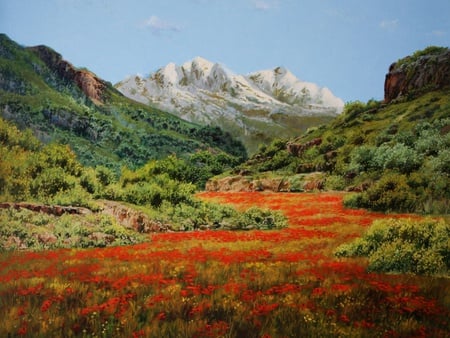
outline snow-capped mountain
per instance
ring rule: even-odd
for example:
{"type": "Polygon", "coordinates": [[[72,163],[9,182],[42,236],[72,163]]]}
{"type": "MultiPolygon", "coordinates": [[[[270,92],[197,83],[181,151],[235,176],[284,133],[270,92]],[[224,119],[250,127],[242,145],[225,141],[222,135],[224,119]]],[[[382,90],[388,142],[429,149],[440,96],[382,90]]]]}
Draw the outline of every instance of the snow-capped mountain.
{"type": "Polygon", "coordinates": [[[253,73],[245,76],[236,74],[219,64],[198,57],[179,66],[171,62],[148,77],[132,76],[117,84],[116,88],[126,96],[143,103],[156,106],[161,109],[171,112],[187,120],[203,124],[218,125],[243,141],[250,153],[254,152],[260,143],[266,142],[276,137],[285,137],[296,136],[309,127],[324,123],[342,111],[344,104],[342,100],[334,96],[328,88],[321,88],[313,83],[300,81],[289,71],[281,67],[253,73]]]}

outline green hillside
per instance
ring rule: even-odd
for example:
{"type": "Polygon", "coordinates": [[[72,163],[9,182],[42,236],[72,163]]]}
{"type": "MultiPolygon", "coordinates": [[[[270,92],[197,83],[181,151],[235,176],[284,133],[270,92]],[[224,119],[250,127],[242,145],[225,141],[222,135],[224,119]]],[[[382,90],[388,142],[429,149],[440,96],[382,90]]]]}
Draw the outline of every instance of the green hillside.
{"type": "Polygon", "coordinates": [[[20,129],[29,128],[41,141],[68,144],[74,150],[82,164],[91,166],[102,165],[119,172],[120,167],[138,168],[151,159],[158,159],[173,154],[183,158],[198,151],[206,150],[225,155],[228,159],[227,165],[234,165],[246,157],[245,147],[218,128],[204,127],[184,121],[172,115],[132,101],[124,97],[109,83],[98,78],[88,70],[75,68],[52,49],[44,46],[25,48],[12,41],[5,34],[0,34],[0,116],[15,123],[20,129]]]}
{"type": "MultiPolygon", "coordinates": [[[[265,177],[281,177],[288,182],[288,189],[297,191],[307,190],[308,180],[317,180],[309,186],[322,189],[356,191],[364,193],[350,196],[346,203],[350,206],[363,207],[384,211],[406,211],[449,213],[450,183],[450,89],[448,85],[440,86],[427,86],[418,90],[412,88],[410,92],[386,104],[373,100],[366,103],[358,102],[347,103],[343,113],[328,125],[310,129],[303,135],[297,138],[288,140],[277,140],[266,146],[262,146],[257,154],[232,172],[244,174],[248,180],[265,177]]],[[[413,54],[417,57],[409,57],[399,60],[398,64],[412,74],[419,70],[409,68],[409,63],[416,62],[418,57],[425,56],[432,60],[424,51],[413,54]]],[[[445,48],[429,48],[425,51],[441,53],[449,50],[445,48]]],[[[448,79],[448,73],[443,75],[448,79]]]]}
{"type": "Polygon", "coordinates": [[[193,154],[184,159],[172,155],[160,160],[151,160],[137,170],[123,168],[118,178],[112,170],[104,166],[90,167],[83,166],[69,146],[53,143],[45,145],[33,136],[31,130],[21,131],[11,123],[0,118],[0,251],[20,249],[41,249],[63,247],[85,247],[129,244],[149,240],[142,233],[157,231],[217,228],[236,229],[268,229],[284,227],[287,221],[281,214],[264,209],[252,208],[245,212],[240,212],[229,206],[203,202],[193,195],[204,180],[221,170],[227,158],[213,155],[206,151],[193,154]]]}

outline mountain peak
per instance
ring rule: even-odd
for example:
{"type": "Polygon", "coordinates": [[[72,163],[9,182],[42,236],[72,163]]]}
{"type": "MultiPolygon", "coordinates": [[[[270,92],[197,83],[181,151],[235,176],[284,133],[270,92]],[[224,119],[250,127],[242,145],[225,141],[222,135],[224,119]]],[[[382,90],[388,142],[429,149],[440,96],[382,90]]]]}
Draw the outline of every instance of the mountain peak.
{"type": "Polygon", "coordinates": [[[205,65],[209,67],[214,64],[214,63],[202,57],[198,56],[197,56],[192,60],[192,64],[193,63],[201,65],[205,65]]]}
{"type": "Polygon", "coordinates": [[[218,125],[234,135],[239,136],[250,152],[254,151],[258,144],[287,132],[286,136],[299,134],[312,125],[301,121],[309,120],[321,123],[341,112],[344,105],[343,101],[333,95],[330,91],[315,84],[301,81],[285,67],[279,67],[246,75],[235,74],[220,63],[215,63],[201,57],[196,57],[180,66],[170,63],[142,81],[127,80],[115,85],[123,94],[140,102],[153,104],[162,109],[167,110],[183,118],[195,123],[218,125]]]}
{"type": "Polygon", "coordinates": [[[276,75],[284,75],[290,71],[286,68],[282,66],[277,66],[279,67],[274,68],[274,70],[273,70],[276,75]]]}
{"type": "Polygon", "coordinates": [[[209,72],[209,71],[214,65],[214,63],[204,58],[198,56],[196,57],[190,61],[185,62],[182,66],[182,68],[183,68],[190,71],[194,69],[196,69],[205,72],[209,72]]]}

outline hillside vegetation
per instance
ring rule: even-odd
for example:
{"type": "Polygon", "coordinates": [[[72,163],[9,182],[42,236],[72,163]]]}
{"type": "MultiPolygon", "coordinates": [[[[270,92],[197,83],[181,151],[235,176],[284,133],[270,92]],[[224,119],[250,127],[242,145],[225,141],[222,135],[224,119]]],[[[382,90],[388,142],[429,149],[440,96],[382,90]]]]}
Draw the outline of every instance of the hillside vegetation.
{"type": "Polygon", "coordinates": [[[110,169],[104,166],[86,167],[79,162],[75,154],[68,146],[54,143],[45,145],[35,138],[29,129],[22,132],[9,122],[0,118],[0,205],[0,249],[103,246],[135,243],[145,240],[141,233],[153,231],[205,229],[209,228],[244,229],[272,229],[286,226],[285,218],[279,213],[257,208],[241,212],[231,207],[200,201],[193,195],[199,188],[194,182],[200,185],[223,165],[220,161],[226,159],[203,152],[196,153],[183,160],[173,155],[161,160],[151,160],[137,170],[123,167],[119,177],[110,169]],[[32,212],[40,209],[48,212],[32,212]],[[134,214],[135,221],[130,221],[134,214]]]}
{"type": "Polygon", "coordinates": [[[21,129],[29,128],[44,143],[52,142],[70,145],[82,164],[91,166],[102,165],[112,169],[117,173],[124,164],[130,168],[140,167],[150,159],[160,159],[172,154],[185,157],[198,151],[208,150],[228,159],[227,166],[233,166],[246,157],[245,149],[242,144],[217,127],[202,126],[187,122],[165,112],[135,102],[124,97],[109,83],[98,78],[88,70],[75,68],[52,49],[42,46],[27,48],[20,46],[3,34],[0,37],[0,116],[15,123],[21,129]]]}
{"type": "MultiPolygon", "coordinates": [[[[419,90],[412,90],[386,104],[373,100],[364,103],[359,101],[347,103],[342,114],[329,124],[310,129],[303,135],[297,138],[288,140],[278,139],[268,145],[261,146],[258,153],[231,173],[241,173],[247,180],[264,177],[283,177],[287,181],[295,175],[301,183],[291,184],[290,189],[300,191],[308,188],[305,180],[314,173],[322,179],[311,186],[319,189],[357,191],[362,193],[349,196],[346,201],[347,206],[368,208],[379,211],[401,211],[433,213],[448,213],[450,193],[450,86],[427,85],[419,90]]],[[[402,69],[413,72],[407,62],[415,62],[425,55],[430,60],[429,53],[449,53],[447,48],[427,48],[426,52],[416,52],[416,56],[399,60],[402,69]]],[[[448,73],[443,75],[445,82],[448,77],[448,73]]]]}

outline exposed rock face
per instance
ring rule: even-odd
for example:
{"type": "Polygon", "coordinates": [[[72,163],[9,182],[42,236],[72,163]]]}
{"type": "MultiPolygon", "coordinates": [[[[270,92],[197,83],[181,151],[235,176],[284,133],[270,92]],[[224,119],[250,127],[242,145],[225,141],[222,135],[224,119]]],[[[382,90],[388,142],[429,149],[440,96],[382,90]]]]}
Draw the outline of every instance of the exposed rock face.
{"type": "Polygon", "coordinates": [[[40,212],[51,215],[60,216],[64,214],[75,214],[84,215],[92,213],[89,209],[81,207],[64,206],[54,205],[46,205],[34,203],[18,202],[19,203],[9,202],[0,203],[0,209],[5,209],[12,208],[17,210],[22,209],[27,209],[36,212],[40,212]]]}
{"type": "Polygon", "coordinates": [[[318,146],[322,143],[322,139],[320,138],[316,138],[304,144],[302,144],[294,142],[288,142],[287,145],[287,150],[291,155],[296,156],[301,156],[305,151],[314,146],[318,146]]]}
{"type": "Polygon", "coordinates": [[[386,103],[403,96],[411,94],[422,93],[429,90],[435,90],[450,85],[450,49],[446,48],[430,47],[423,51],[407,57],[391,65],[385,79],[385,93],[384,98],[386,103]]]}
{"type": "Polygon", "coordinates": [[[238,175],[223,178],[218,180],[211,180],[206,183],[205,190],[208,191],[235,191],[233,192],[246,191],[248,192],[253,191],[272,191],[276,192],[281,191],[289,191],[289,183],[280,179],[270,179],[266,178],[262,179],[250,179],[246,177],[238,175]]]}
{"type": "Polygon", "coordinates": [[[148,218],[144,213],[129,208],[118,202],[110,201],[104,201],[101,203],[103,208],[102,213],[113,216],[117,221],[118,223],[127,228],[131,228],[138,232],[142,233],[159,232],[164,232],[172,230],[171,226],[148,218]]]}
{"type": "Polygon", "coordinates": [[[108,86],[106,82],[87,70],[79,69],[75,68],[72,64],[62,59],[61,55],[50,48],[46,46],[37,46],[28,48],[38,55],[46,64],[50,68],[55,70],[60,77],[68,81],[73,81],[83,92],[87,96],[96,104],[100,104],[104,103],[104,94],[107,87],[108,86]]]}
{"type": "MultiPolygon", "coordinates": [[[[283,177],[265,178],[257,178],[259,179],[238,175],[216,179],[212,179],[207,182],[205,188],[206,191],[224,191],[243,192],[241,191],[250,192],[259,191],[282,192],[286,192],[299,191],[294,181],[284,179],[283,177]]],[[[303,181],[299,183],[302,191],[311,191],[322,190],[324,186],[324,181],[314,172],[303,177],[303,181]]]]}

